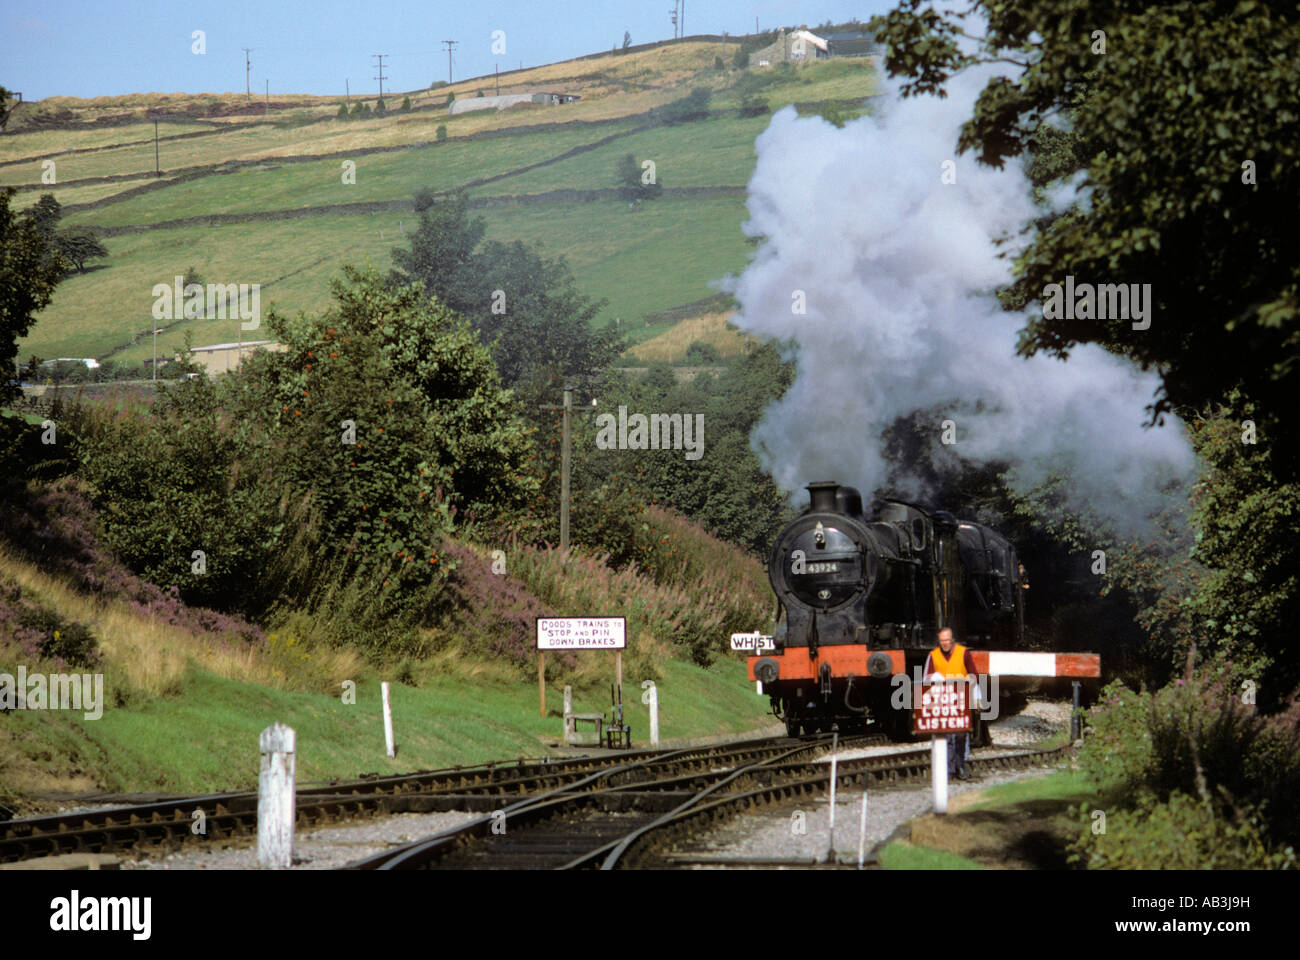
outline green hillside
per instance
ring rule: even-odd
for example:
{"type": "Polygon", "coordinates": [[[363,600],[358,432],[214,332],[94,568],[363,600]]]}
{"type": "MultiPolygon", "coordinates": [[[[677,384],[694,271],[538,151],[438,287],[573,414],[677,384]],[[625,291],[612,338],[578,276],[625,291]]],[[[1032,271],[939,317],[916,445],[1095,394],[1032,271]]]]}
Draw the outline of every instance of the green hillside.
{"type": "MultiPolygon", "coordinates": [[[[743,188],[755,164],[754,141],[771,116],[742,117],[736,107],[753,87],[770,106],[864,99],[875,90],[870,61],[832,61],[761,76],[713,68],[718,44],[688,41],[627,58],[612,56],[525,71],[514,78],[515,90],[538,84],[581,91],[582,101],[561,108],[525,107],[450,116],[441,107],[447,91],[413,97],[418,110],[362,120],[335,119],[336,100],[305,98],[274,116],[225,117],[221,123],[187,118],[159,125],[157,179],[152,122],[11,134],[0,139],[0,184],[23,188],[13,204],[21,209],[49,191],[67,208],[61,225],[104,229],[109,256],[65,280],[20,347],[20,356],[93,356],[137,363],[153,354],[152,287],[194,267],[205,282],[261,283],[263,314],[271,306],[290,314],[328,305],[328,281],[346,261],[388,267],[392,250],[417,219],[410,206],[416,191],[467,188],[491,239],[541,242],[545,256],[566,256],[584,294],[609,301],[595,323],[619,323],[635,342],[663,332],[671,323],[647,324],[643,316],[716,294],[715,281],[743,267],[751,248],[739,228],[746,217],[743,188]],[[613,197],[615,161],[627,154],[654,161],[664,195],[634,211],[613,197]],[[663,126],[653,112],[700,85],[713,91],[709,116],[694,122],[663,126]],[[54,159],[58,184],[42,185],[43,159],[54,159]],[[343,160],[356,162],[356,184],[343,183],[343,160]],[[525,204],[512,197],[584,190],[584,195],[534,196],[525,204]]],[[[158,353],[171,356],[191,330],[195,345],[239,337],[233,320],[161,322],[158,353]]],[[[59,100],[59,108],[90,114],[119,106],[144,110],[151,95],[137,95],[124,104],[59,100]]],[[[458,98],[476,94],[474,80],[451,87],[458,98]]],[[[173,94],[157,108],[172,112],[187,105],[173,94]]]]}

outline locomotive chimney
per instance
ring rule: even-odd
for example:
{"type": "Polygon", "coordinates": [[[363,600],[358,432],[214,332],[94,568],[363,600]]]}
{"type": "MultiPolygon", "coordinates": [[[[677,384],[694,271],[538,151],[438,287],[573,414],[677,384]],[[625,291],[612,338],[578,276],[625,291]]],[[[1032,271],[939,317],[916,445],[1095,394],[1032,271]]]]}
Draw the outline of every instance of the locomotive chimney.
{"type": "Polygon", "coordinates": [[[836,512],[836,494],[840,487],[840,483],[833,481],[822,481],[809,483],[806,488],[810,492],[811,502],[811,511],[816,512],[836,512]]]}

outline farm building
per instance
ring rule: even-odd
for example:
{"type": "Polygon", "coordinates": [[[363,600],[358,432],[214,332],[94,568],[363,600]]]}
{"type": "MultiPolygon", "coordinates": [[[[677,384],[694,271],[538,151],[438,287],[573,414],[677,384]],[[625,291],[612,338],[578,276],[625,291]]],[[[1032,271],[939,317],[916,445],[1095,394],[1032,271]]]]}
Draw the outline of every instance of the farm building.
{"type": "Polygon", "coordinates": [[[775,42],[750,54],[750,64],[754,66],[769,66],[784,62],[804,62],[816,59],[826,58],[829,54],[827,42],[823,39],[804,29],[794,30],[787,34],[783,27],[775,42]]]}
{"type": "Polygon", "coordinates": [[[836,33],[829,35],[825,38],[829,49],[829,55],[833,57],[854,56],[867,56],[876,52],[877,44],[869,34],[863,33],[836,33]]]}
{"type": "Polygon", "coordinates": [[[204,369],[209,376],[230,371],[238,366],[242,357],[252,350],[263,349],[282,352],[286,349],[284,345],[276,341],[246,341],[242,343],[231,342],[191,348],[190,353],[191,360],[204,369]]]}
{"type": "Polygon", "coordinates": [[[528,92],[526,93],[504,94],[494,96],[465,98],[455,100],[448,106],[448,111],[451,115],[492,108],[503,110],[522,103],[535,103],[553,106],[575,102],[580,99],[579,95],[553,92],[528,92]]]}

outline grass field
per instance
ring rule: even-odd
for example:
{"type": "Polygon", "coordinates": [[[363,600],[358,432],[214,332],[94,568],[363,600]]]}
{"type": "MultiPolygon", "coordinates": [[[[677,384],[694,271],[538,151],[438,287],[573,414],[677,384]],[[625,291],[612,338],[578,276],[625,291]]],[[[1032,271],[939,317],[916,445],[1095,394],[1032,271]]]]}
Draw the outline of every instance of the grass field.
{"type": "MultiPolygon", "coordinates": [[[[262,315],[275,303],[282,312],[315,311],[329,306],[328,281],[346,261],[389,270],[393,245],[406,245],[397,228],[412,230],[412,213],[317,217],[272,222],[161,230],[108,238],[109,267],[71,276],[57,288],[54,300],[20,346],[20,356],[87,356],[137,362],[153,355],[152,337],[142,336],[134,346],[118,349],[152,328],[153,284],[168,282],[194,264],[205,282],[262,283],[262,315]]],[[[597,322],[603,324],[621,316],[624,331],[634,342],[665,331],[671,324],[644,326],[640,315],[713,295],[712,281],[743,267],[750,249],[738,229],[746,214],[740,196],[702,199],[657,199],[634,214],[617,201],[482,210],[489,239],[536,241],[548,257],[566,254],[580,288],[590,297],[610,300],[597,322]]],[[[168,356],[182,348],[185,329],[192,329],[195,346],[238,339],[234,321],[196,320],[176,324],[158,337],[158,354],[168,356]]],[[[243,340],[262,339],[262,334],[244,333],[243,340]]]]}
{"type": "MultiPolygon", "coordinates": [[[[619,132],[619,127],[583,127],[486,141],[455,141],[394,153],[359,155],[355,158],[355,183],[343,183],[343,160],[335,159],[279,165],[272,161],[257,167],[180,183],[95,210],[69,215],[67,223],[106,226],[153,223],[211,213],[239,213],[299,208],[309,206],[385,200],[410,200],[420,188],[442,192],[478,178],[500,174],[526,165],[551,159],[573,148],[619,132]]],[[[499,181],[483,188],[490,193],[508,192],[499,181]]],[[[548,167],[535,172],[545,179],[548,167]]]]}
{"type": "MultiPolygon", "coordinates": [[[[285,97],[302,104],[280,114],[222,118],[228,128],[208,136],[161,142],[163,170],[261,160],[253,167],[177,183],[64,217],[64,227],[143,225],[219,213],[257,213],[354,202],[408,201],[419,188],[445,190],[542,161],[645,121],[528,130],[533,124],[630,117],[676,99],[696,85],[713,89],[715,114],[707,120],[634,133],[582,154],[474,188],[475,197],[613,187],[615,162],[627,153],[656,162],[659,182],[670,187],[744,186],[755,164],[754,140],[771,119],[737,117],[739,71],[712,69],[721,44],[687,43],[646,52],[536,68],[503,79],[502,91],[555,86],[581,93],[582,101],[560,108],[531,107],[450,117],[440,109],[361,120],[304,122],[333,115],[337,99],[285,97]],[[356,185],[342,183],[341,159],[279,164],[276,158],[428,142],[445,122],[451,139],[428,147],[357,155],[356,185]],[[465,140],[466,134],[513,128],[515,136],[465,140]]],[[[20,356],[91,356],[137,362],[152,355],[152,288],[194,265],[205,282],[261,283],[263,314],[273,302],[282,312],[317,311],[329,304],[328,281],[346,261],[389,269],[391,250],[414,225],[410,212],[260,220],[242,224],[159,229],[105,239],[111,255],[88,273],[67,277],[20,347],[20,356]]],[[[631,212],[618,201],[485,207],[489,239],[539,241],[546,256],[566,255],[583,293],[609,302],[596,319],[598,326],[616,321],[632,344],[665,334],[675,322],[647,324],[643,316],[714,295],[718,279],[743,267],[752,249],[740,230],[746,216],[742,195],[659,199],[631,212]]],[[[56,157],[58,182],[153,170],[152,122],[0,137],[0,161],[117,142],[121,148],[56,157]]],[[[786,103],[867,97],[877,85],[868,60],[815,62],[785,75],[767,74],[759,95],[775,109],[786,103]]],[[[49,106],[100,114],[156,108],[177,111],[238,98],[231,94],[106,97],[92,103],[52,97],[49,106]]],[[[190,328],[196,345],[234,340],[239,334],[231,320],[177,322],[159,336],[159,354],[171,355],[190,328]]],[[[147,178],[51,188],[64,205],[104,199],[151,182],[147,178]]],[[[42,167],[35,161],[0,167],[0,184],[37,184],[42,167]]],[[[185,120],[163,126],[162,134],[207,129],[210,125],[185,120]]],[[[484,82],[470,79],[450,88],[460,98],[475,95],[484,82]]],[[[413,94],[415,105],[445,102],[445,89],[413,94]]],[[[40,191],[26,191],[14,200],[19,209],[36,201],[40,191]]]]}

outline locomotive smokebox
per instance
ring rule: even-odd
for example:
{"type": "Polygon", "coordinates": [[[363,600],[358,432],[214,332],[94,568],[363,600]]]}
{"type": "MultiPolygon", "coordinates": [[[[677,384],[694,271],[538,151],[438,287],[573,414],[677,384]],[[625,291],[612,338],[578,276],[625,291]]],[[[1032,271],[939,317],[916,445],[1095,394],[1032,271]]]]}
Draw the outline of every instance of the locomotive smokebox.
{"type": "Polygon", "coordinates": [[[840,488],[840,483],[833,481],[821,481],[808,484],[806,488],[810,493],[811,501],[811,510],[815,512],[836,512],[836,495],[840,488]]]}

